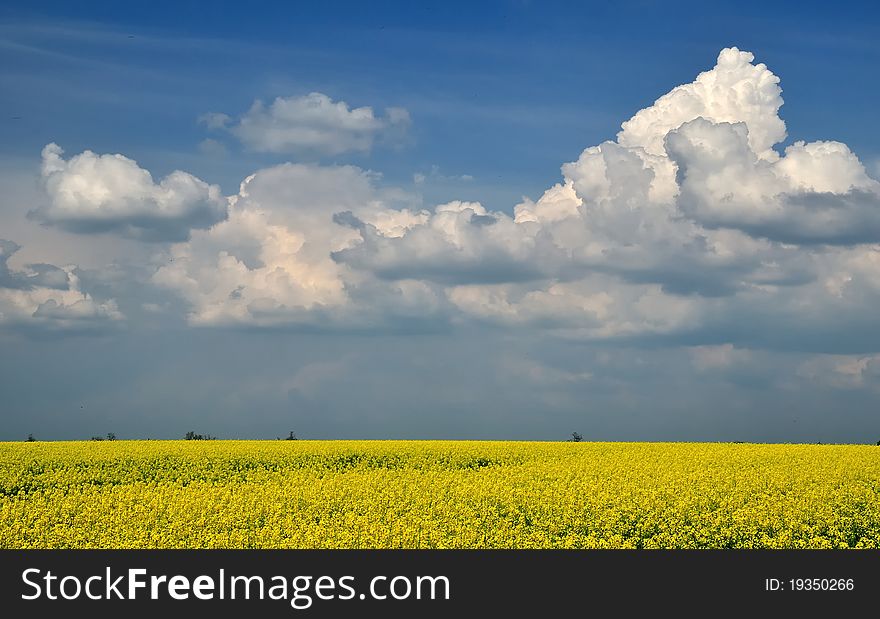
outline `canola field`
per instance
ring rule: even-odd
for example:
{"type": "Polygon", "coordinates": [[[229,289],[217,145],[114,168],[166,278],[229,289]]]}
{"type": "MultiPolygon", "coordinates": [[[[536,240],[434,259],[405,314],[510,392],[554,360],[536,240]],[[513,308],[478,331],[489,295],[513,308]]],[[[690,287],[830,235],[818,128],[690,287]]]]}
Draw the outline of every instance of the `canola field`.
{"type": "Polygon", "coordinates": [[[397,441],[107,441],[103,442],[0,443],[0,548],[880,548],[880,447],[852,445],[771,445],[688,443],[588,443],[397,441]]]}

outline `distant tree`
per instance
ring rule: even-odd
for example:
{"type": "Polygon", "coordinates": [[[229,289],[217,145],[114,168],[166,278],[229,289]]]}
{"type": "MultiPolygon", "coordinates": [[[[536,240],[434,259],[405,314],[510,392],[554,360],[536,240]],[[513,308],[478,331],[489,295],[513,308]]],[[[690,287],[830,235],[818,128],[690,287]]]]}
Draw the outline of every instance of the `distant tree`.
{"type": "Polygon", "coordinates": [[[284,439],[287,440],[298,440],[298,438],[296,434],[292,431],[290,431],[288,436],[284,439]]]}
{"type": "Polygon", "coordinates": [[[209,434],[204,435],[196,433],[192,431],[188,431],[185,436],[185,440],[215,440],[218,438],[209,434]]]}
{"type": "Polygon", "coordinates": [[[577,432],[572,432],[571,435],[570,442],[580,442],[584,439],[583,438],[581,434],[577,432]]]}
{"type": "Polygon", "coordinates": [[[104,439],[104,437],[100,436],[92,436],[91,439],[91,441],[103,441],[104,439]]]}
{"type": "Polygon", "coordinates": [[[880,446],[880,440],[878,440],[876,444],[878,446],[880,446]]]}
{"type": "Polygon", "coordinates": [[[28,434],[28,436],[26,440],[26,442],[36,442],[36,440],[33,434],[28,434]]]}
{"type": "Polygon", "coordinates": [[[106,434],[106,440],[111,441],[115,441],[116,439],[116,435],[113,433],[111,432],[106,434]]]}

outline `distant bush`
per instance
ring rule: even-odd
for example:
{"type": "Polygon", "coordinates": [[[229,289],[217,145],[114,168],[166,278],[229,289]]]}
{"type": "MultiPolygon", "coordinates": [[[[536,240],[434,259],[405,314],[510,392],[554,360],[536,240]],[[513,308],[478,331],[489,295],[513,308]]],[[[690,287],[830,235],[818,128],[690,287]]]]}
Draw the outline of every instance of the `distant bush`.
{"type": "MultiPolygon", "coordinates": [[[[36,442],[36,440],[33,434],[28,434],[28,436],[26,440],[26,442],[36,442]]],[[[877,443],[880,444],[880,442],[877,443]]]]}
{"type": "Polygon", "coordinates": [[[216,440],[217,437],[209,434],[201,435],[203,434],[197,434],[192,431],[188,431],[185,436],[185,440],[216,440]]]}

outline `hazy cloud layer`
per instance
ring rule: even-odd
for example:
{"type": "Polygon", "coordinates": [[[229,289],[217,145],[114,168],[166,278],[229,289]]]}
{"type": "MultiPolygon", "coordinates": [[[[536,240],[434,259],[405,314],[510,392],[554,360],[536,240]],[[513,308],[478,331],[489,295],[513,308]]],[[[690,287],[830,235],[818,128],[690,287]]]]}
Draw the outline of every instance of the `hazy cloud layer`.
{"type": "Polygon", "coordinates": [[[50,332],[87,332],[99,330],[123,318],[113,299],[100,302],[80,289],[80,282],[73,266],[61,268],[48,264],[27,264],[23,270],[10,269],[8,259],[20,249],[20,245],[8,240],[0,239],[0,329],[25,330],[39,329],[50,332]]]}
{"type": "Polygon", "coordinates": [[[258,100],[235,122],[226,114],[213,112],[199,118],[208,129],[226,129],[239,139],[245,147],[253,151],[281,154],[337,155],[349,152],[368,152],[378,141],[391,142],[399,140],[410,126],[410,118],[406,108],[388,107],[383,115],[376,115],[370,106],[352,108],[344,101],[334,101],[325,94],[313,92],[301,97],[279,97],[267,105],[258,100]]]}

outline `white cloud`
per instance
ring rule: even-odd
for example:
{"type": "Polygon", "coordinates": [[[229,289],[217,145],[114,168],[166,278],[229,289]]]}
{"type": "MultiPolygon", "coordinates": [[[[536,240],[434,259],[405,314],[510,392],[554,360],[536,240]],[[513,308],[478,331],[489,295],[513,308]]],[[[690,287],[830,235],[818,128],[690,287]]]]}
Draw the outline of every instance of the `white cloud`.
{"type": "Polygon", "coordinates": [[[326,320],[349,304],[351,293],[359,278],[332,258],[331,254],[346,248],[359,237],[356,231],[334,222],[333,214],[340,211],[352,212],[389,236],[399,234],[420,217],[406,210],[388,209],[385,203],[400,196],[378,190],[374,185],[375,176],[352,166],[328,167],[297,164],[286,164],[258,171],[242,183],[239,194],[233,198],[229,218],[206,231],[196,231],[189,242],[172,247],[170,262],[158,270],[153,279],[154,283],[175,290],[189,302],[191,307],[190,321],[195,324],[252,324],[305,323],[326,320]]]}
{"type": "Polygon", "coordinates": [[[32,211],[32,215],[44,223],[77,233],[114,233],[125,237],[149,241],[178,241],[187,238],[191,230],[207,228],[226,217],[227,203],[217,186],[208,184],[185,172],[175,170],[156,184],[149,172],[132,160],[121,155],[98,155],[88,150],[67,160],[62,158],[63,150],[53,142],[43,149],[42,176],[49,202],[47,206],[32,211]]]}
{"type": "Polygon", "coordinates": [[[368,152],[379,140],[392,141],[399,140],[411,124],[407,110],[397,107],[386,108],[384,116],[377,116],[371,107],[350,108],[345,101],[334,101],[325,94],[313,92],[301,97],[277,97],[269,106],[258,100],[234,124],[226,114],[210,113],[202,116],[201,120],[210,129],[228,129],[249,149],[259,152],[334,155],[350,152],[368,152]]]}
{"type": "Polygon", "coordinates": [[[681,179],[681,194],[679,202],[682,212],[707,227],[739,228],[754,236],[798,244],[848,244],[880,241],[880,184],[869,177],[860,161],[845,145],[837,142],[797,142],[786,149],[784,156],[771,161],[760,159],[748,145],[749,128],[744,122],[715,124],[700,118],[684,124],[667,135],[666,144],[681,179]]]}
{"type": "MultiPolygon", "coordinates": [[[[533,226],[521,226],[504,213],[488,213],[481,203],[455,201],[436,206],[432,212],[422,212],[416,217],[410,217],[411,226],[391,236],[371,223],[344,217],[336,219],[351,226],[359,232],[361,242],[333,254],[334,259],[349,266],[370,271],[384,279],[420,279],[444,283],[493,282],[514,281],[546,277],[540,254],[547,252],[546,260],[558,265],[563,258],[551,256],[559,250],[550,244],[545,245],[534,234],[533,226]]],[[[387,211],[373,219],[380,222],[387,217],[387,211]]]]}
{"type": "Polygon", "coordinates": [[[652,333],[700,328],[700,317],[732,311],[743,298],[759,296],[768,303],[767,313],[812,295],[816,307],[833,307],[833,299],[825,299],[828,288],[813,282],[849,281],[839,269],[843,263],[865,269],[871,243],[880,239],[878,187],[852,152],[840,142],[796,142],[781,156],[771,148],[787,134],[778,113],[782,101],[777,79],[763,64],[754,65],[752,55],[732,48],[721,52],[716,67],[699,75],[695,82],[677,88],[623,124],[618,140],[585,149],[577,161],[562,166],[563,182],[549,189],[539,200],[517,204],[512,222],[506,214],[470,210],[483,225],[470,225],[474,216],[452,218],[440,207],[426,221],[391,240],[365,226],[360,227],[362,242],[336,256],[343,263],[387,277],[415,277],[449,284],[448,296],[464,314],[511,324],[569,324],[579,318],[587,333],[610,334],[652,333]],[[603,320],[585,300],[600,293],[621,307],[603,320]],[[633,299],[647,312],[632,316],[633,299]],[[822,244],[841,245],[847,249],[815,248],[822,244]]]}
{"type": "MultiPolygon", "coordinates": [[[[562,179],[536,200],[524,199],[511,214],[489,211],[478,202],[454,201],[427,209],[396,205],[375,175],[353,167],[283,166],[257,171],[232,199],[231,218],[173,248],[173,261],[159,270],[153,281],[177,291],[190,303],[192,323],[366,325],[387,322],[390,315],[453,322],[492,322],[512,328],[537,327],[580,338],[687,337],[688,344],[699,346],[701,337],[731,342],[723,347],[693,348],[692,359],[702,370],[744,360],[742,348],[765,336],[768,346],[789,346],[793,336],[813,337],[809,346],[828,348],[844,341],[837,318],[846,314],[855,326],[869,321],[870,307],[880,299],[879,188],[853,153],[841,142],[795,142],[781,154],[772,149],[787,134],[778,113],[782,101],[778,78],[746,52],[722,50],[715,67],[664,96],[623,124],[617,140],[586,148],[576,161],[562,165],[562,179]]],[[[356,122],[347,106],[316,98],[311,112],[341,119],[333,126],[372,127],[372,112],[361,112],[356,122]]],[[[286,101],[277,108],[255,107],[257,124],[297,115],[306,103],[286,101]]],[[[428,172],[414,180],[427,182],[428,172]]]]}
{"type": "Polygon", "coordinates": [[[759,157],[772,160],[777,158],[771,147],[786,138],[786,127],[777,112],[783,103],[778,78],[763,63],[753,64],[754,54],[733,47],[722,50],[713,69],[699,74],[694,82],[676,87],[655,101],[653,105],[639,112],[623,124],[617,140],[620,145],[631,148],[642,148],[650,154],[664,156],[664,138],[667,133],[696,118],[703,118],[713,123],[730,122],[744,122],[749,128],[748,140],[750,147],[759,157]]]}

